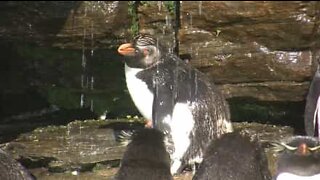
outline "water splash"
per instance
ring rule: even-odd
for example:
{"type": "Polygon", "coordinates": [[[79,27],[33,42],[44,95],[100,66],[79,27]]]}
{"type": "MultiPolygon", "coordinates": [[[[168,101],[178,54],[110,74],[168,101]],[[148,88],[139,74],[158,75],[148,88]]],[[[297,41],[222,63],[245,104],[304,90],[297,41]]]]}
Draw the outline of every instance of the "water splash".
{"type": "Polygon", "coordinates": [[[276,58],[279,62],[286,63],[288,62],[293,63],[298,63],[299,57],[301,57],[302,52],[298,51],[300,52],[289,52],[281,51],[277,51],[275,52],[274,53],[276,58]]]}
{"type": "Polygon", "coordinates": [[[298,21],[304,23],[308,23],[312,22],[315,18],[312,18],[305,13],[301,14],[293,15],[292,17],[296,19],[296,21],[298,21]]]}
{"type": "Polygon", "coordinates": [[[91,7],[92,10],[98,12],[96,11],[101,12],[105,15],[110,14],[117,10],[119,5],[119,1],[110,1],[112,2],[108,1],[85,1],[83,2],[87,5],[85,6],[91,7]]]}

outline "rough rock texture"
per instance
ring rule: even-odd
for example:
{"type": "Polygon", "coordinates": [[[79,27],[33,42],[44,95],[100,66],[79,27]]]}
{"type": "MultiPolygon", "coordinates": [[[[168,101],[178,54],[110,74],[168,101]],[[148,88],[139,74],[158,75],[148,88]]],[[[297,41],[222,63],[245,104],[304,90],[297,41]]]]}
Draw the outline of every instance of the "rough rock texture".
{"type": "MultiPolygon", "coordinates": [[[[117,131],[131,127],[131,129],[143,127],[143,120],[129,119],[117,120],[93,120],[77,121],[71,122],[65,126],[49,126],[45,128],[38,128],[28,133],[23,133],[16,139],[10,142],[4,144],[0,144],[1,149],[7,152],[20,161],[25,166],[39,179],[47,179],[50,177],[55,177],[59,179],[69,179],[70,177],[87,178],[88,174],[99,179],[105,177],[111,177],[117,172],[111,169],[119,166],[119,161],[122,157],[126,147],[122,144],[116,141],[115,135],[117,131]]],[[[245,131],[251,138],[257,138],[263,144],[269,141],[273,141],[288,137],[293,134],[293,128],[286,126],[277,126],[264,124],[243,122],[243,123],[233,123],[235,130],[245,131]]],[[[266,151],[269,163],[269,168],[273,173],[275,159],[274,152],[270,151],[266,145],[266,151]]],[[[184,175],[183,173],[176,178],[183,179],[184,175]]],[[[192,174],[189,174],[187,179],[191,179],[192,174]]]]}
{"type": "MultiPolygon", "coordinates": [[[[176,40],[174,40],[175,22],[174,3],[158,1],[140,3],[138,10],[140,32],[150,32],[157,35],[171,47],[179,40],[179,53],[190,60],[191,64],[210,76],[214,82],[221,84],[231,84],[224,92],[230,97],[236,97],[249,95],[259,99],[286,101],[303,101],[314,67],[310,65],[319,58],[320,34],[319,30],[320,18],[320,3],[312,1],[304,2],[300,1],[290,2],[264,2],[256,1],[248,2],[182,1],[180,5],[180,14],[181,26],[176,40]],[[281,88],[289,94],[285,98],[279,91],[275,91],[274,84],[284,82],[281,88]],[[258,90],[258,94],[267,89],[267,93],[273,94],[272,98],[262,95],[254,95],[258,90]],[[252,86],[261,87],[262,91],[252,88],[252,86]],[[298,86],[298,90],[290,91],[298,86]]],[[[130,13],[134,7],[127,2],[113,1],[78,2],[74,1],[68,2],[8,2],[1,2],[0,21],[0,39],[7,40],[29,42],[42,46],[88,50],[117,47],[120,43],[130,39],[132,35],[131,29],[133,25],[130,13]]]]}
{"type": "MultiPolygon", "coordinates": [[[[309,82],[311,76],[313,71],[312,63],[319,58],[319,18],[320,4],[316,2],[226,2],[203,1],[183,2],[182,0],[180,9],[181,27],[178,40],[180,41],[180,54],[186,55],[191,59],[190,63],[212,77],[213,81],[220,84],[232,84],[223,87],[224,92],[230,97],[239,96],[252,96],[261,100],[292,101],[300,101],[305,98],[305,94],[309,84],[304,82],[309,82]],[[285,98],[279,89],[286,92],[287,96],[285,98]]],[[[151,7],[143,6],[141,9],[141,17],[142,21],[141,26],[145,29],[154,29],[156,23],[162,22],[163,23],[161,28],[165,29],[171,23],[167,23],[168,16],[174,19],[174,16],[159,8],[159,3],[154,3],[151,7]]],[[[158,33],[162,31],[158,29],[152,32],[158,33]]]]}
{"type": "Polygon", "coordinates": [[[62,48],[66,48],[81,49],[86,40],[91,43],[91,40],[94,47],[106,48],[116,46],[118,36],[125,34],[129,35],[126,28],[130,26],[130,18],[128,18],[127,7],[127,2],[117,1],[96,1],[92,2],[88,1],[43,1],[19,2],[5,1],[0,3],[1,13],[0,37],[4,39],[22,40],[35,43],[41,46],[52,46],[62,48]]]}

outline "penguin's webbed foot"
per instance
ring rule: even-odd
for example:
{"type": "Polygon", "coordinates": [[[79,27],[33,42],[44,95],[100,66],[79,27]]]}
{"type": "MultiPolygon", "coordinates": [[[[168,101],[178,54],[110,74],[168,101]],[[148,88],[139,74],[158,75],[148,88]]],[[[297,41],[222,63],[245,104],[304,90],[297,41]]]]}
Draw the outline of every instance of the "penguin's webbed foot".
{"type": "Polygon", "coordinates": [[[153,128],[152,120],[145,120],[145,128],[153,128]]]}

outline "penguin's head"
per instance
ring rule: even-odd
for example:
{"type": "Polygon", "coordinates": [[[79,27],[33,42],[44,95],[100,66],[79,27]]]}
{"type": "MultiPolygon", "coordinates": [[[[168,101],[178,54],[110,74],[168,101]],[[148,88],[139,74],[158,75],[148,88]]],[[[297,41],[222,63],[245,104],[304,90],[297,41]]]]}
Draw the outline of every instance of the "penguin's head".
{"type": "Polygon", "coordinates": [[[161,56],[161,45],[159,45],[158,40],[147,34],[140,34],[135,37],[131,43],[126,43],[119,46],[118,51],[121,55],[125,56],[125,60],[126,64],[130,67],[137,68],[146,68],[154,65],[160,60],[161,56]]]}
{"type": "Polygon", "coordinates": [[[279,153],[276,166],[276,180],[286,180],[293,179],[310,180],[316,178],[320,178],[320,146],[319,139],[313,137],[305,136],[293,136],[282,142],[273,143],[273,150],[279,153]]]}

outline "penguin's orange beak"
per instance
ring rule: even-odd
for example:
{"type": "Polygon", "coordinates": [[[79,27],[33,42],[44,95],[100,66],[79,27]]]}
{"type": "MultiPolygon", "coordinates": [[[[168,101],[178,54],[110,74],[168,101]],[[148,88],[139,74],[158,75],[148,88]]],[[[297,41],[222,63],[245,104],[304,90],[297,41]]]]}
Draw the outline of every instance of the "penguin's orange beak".
{"type": "Polygon", "coordinates": [[[308,148],[307,144],[303,143],[299,145],[298,148],[298,153],[301,155],[308,155],[310,153],[308,148]]]}
{"type": "Polygon", "coordinates": [[[127,56],[134,55],[135,51],[135,49],[132,45],[131,43],[126,43],[121,45],[120,45],[118,49],[118,52],[122,55],[127,56]]]}

